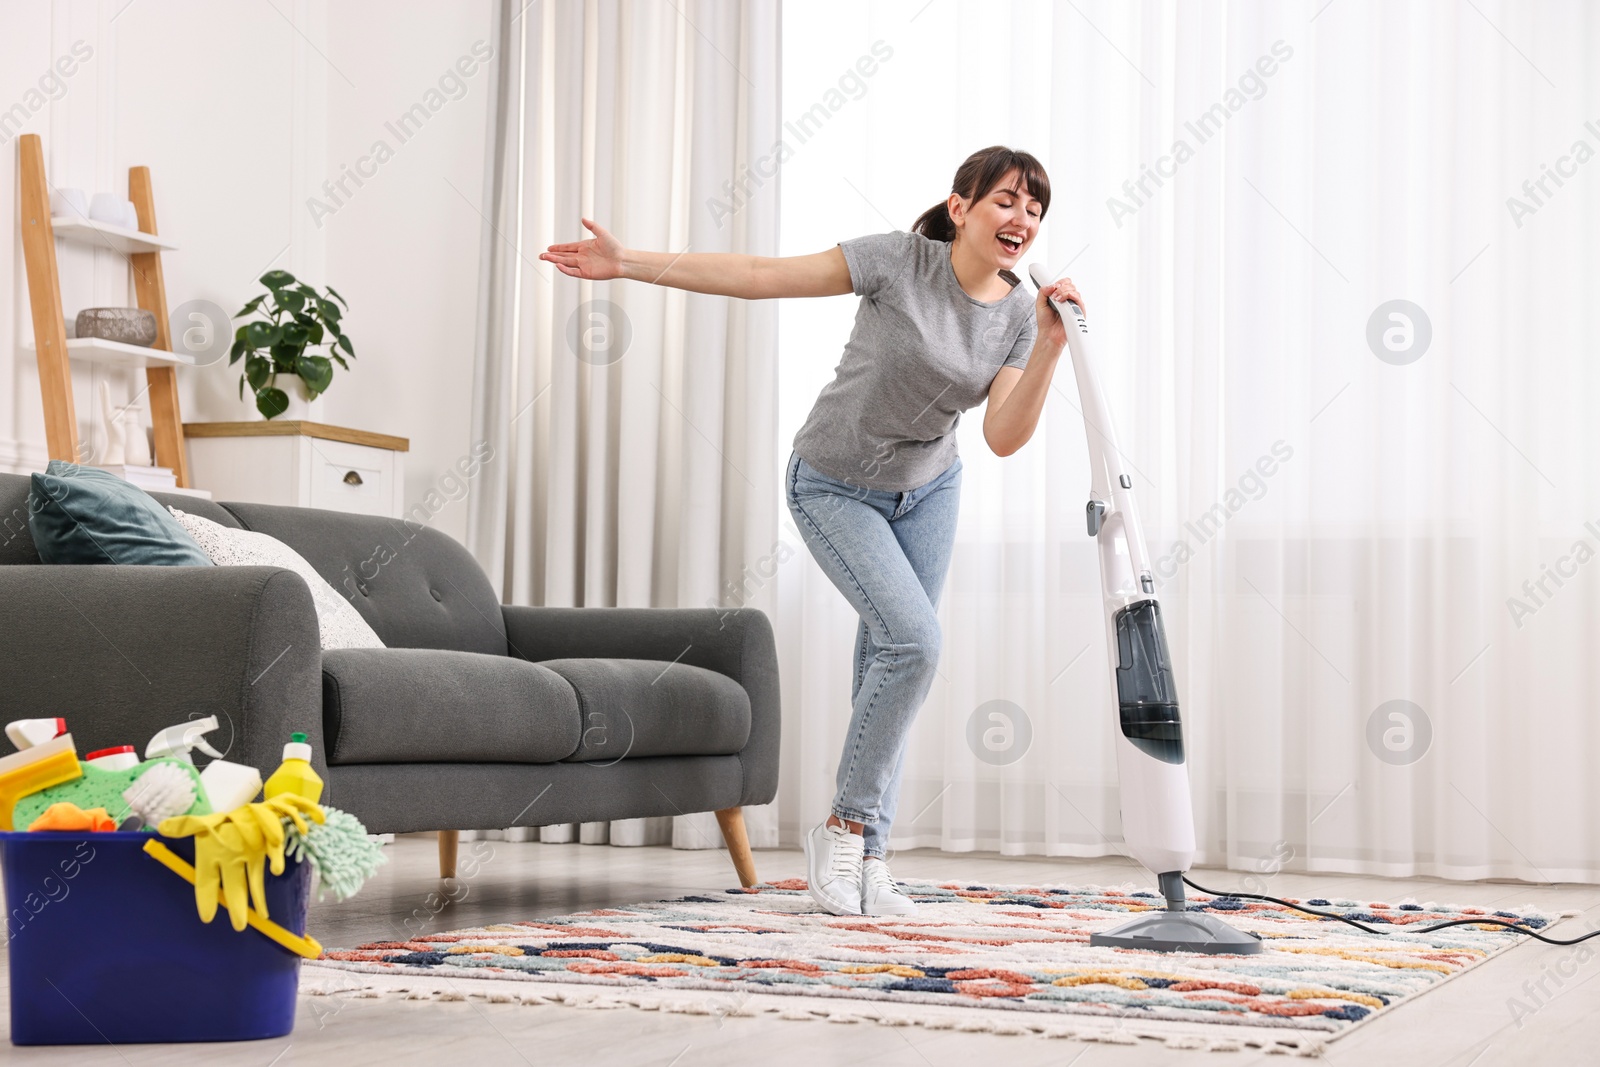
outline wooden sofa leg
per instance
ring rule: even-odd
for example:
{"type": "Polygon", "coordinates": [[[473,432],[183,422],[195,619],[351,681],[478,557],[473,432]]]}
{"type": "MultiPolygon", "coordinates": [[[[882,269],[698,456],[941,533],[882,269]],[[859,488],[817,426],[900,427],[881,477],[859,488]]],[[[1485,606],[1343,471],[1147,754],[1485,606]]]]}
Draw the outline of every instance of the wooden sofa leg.
{"type": "Polygon", "coordinates": [[[723,836],[742,886],[749,887],[757,884],[758,880],[745,826],[741,807],[733,807],[715,812],[723,836]]]}
{"type": "Polygon", "coordinates": [[[456,874],[459,837],[459,830],[440,830],[438,836],[439,870],[441,878],[454,878],[456,874]]]}

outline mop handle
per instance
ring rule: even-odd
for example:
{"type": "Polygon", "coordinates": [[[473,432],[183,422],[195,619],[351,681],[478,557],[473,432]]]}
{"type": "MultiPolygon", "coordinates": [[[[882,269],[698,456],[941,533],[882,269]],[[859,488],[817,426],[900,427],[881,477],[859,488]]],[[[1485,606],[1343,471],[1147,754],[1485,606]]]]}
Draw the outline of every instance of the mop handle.
{"type": "MultiPolygon", "coordinates": [[[[1051,306],[1064,322],[1085,424],[1091,469],[1091,498],[1086,508],[1089,535],[1097,538],[1111,520],[1118,517],[1122,521],[1110,525],[1113,531],[1120,530],[1136,590],[1127,591],[1135,598],[1154,594],[1154,578],[1132,490],[1132,477],[1124,469],[1109,406],[1101,388],[1089,342],[1086,318],[1080,305],[1070,300],[1050,299],[1051,306]]],[[[1041,290],[1055,281],[1044,265],[1035,263],[1029,269],[1031,280],[1041,290]]]]}

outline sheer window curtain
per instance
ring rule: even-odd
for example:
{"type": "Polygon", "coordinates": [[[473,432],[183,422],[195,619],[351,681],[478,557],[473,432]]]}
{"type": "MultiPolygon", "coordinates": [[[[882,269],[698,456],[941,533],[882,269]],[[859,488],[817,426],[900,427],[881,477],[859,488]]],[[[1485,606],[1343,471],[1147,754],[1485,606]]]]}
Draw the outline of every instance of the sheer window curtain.
{"type": "MultiPolygon", "coordinates": [[[[945,194],[957,163],[974,149],[1000,142],[1035,152],[1052,172],[1054,203],[1030,258],[1071,274],[1083,291],[1155,555],[1189,741],[1201,862],[1266,873],[1282,869],[1543,881],[1600,881],[1600,722],[1595,648],[1600,644],[1600,509],[1594,482],[1600,374],[1594,367],[1600,89],[1589,72],[1600,45],[1600,15],[1589,5],[1478,2],[942,3],[786,5],[783,110],[793,147],[783,173],[782,254],[814,253],[847,236],[904,228],[945,194]]],[[[958,430],[966,469],[958,543],[940,614],[946,634],[940,673],[915,729],[893,846],[1096,857],[1121,851],[1116,776],[1095,548],[1084,532],[1085,436],[1069,365],[1063,362],[1037,436],[1005,461],[984,446],[979,409],[958,430]]],[[[806,554],[774,497],[791,560],[778,569],[777,622],[784,687],[783,841],[789,844],[826,812],[846,718],[854,616],[806,554]]],[[[779,460],[843,349],[856,301],[781,303],[779,460]]]]}
{"type": "MultiPolygon", "coordinates": [[[[579,216],[595,219],[630,246],[669,251],[777,253],[777,182],[769,173],[731,197],[725,182],[744,183],[778,137],[779,9],[772,3],[540,2],[502,2],[497,19],[498,90],[490,130],[491,156],[484,193],[483,261],[474,396],[474,438],[494,450],[472,498],[468,542],[508,603],[574,606],[769,607],[774,593],[755,567],[776,548],[776,308],[770,303],[747,303],[630,282],[594,283],[566,277],[536,257],[550,244],[588,237],[579,216]]],[[[706,815],[541,828],[541,840],[722,847],[714,816],[706,815]]],[[[770,806],[745,810],[748,833],[757,848],[778,843],[770,806]]]]}

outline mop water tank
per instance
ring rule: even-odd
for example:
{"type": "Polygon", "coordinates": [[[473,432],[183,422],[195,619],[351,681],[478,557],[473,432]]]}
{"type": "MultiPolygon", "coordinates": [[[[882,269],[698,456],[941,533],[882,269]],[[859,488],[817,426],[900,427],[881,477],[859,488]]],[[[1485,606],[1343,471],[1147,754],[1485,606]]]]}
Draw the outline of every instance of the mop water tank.
{"type": "Polygon", "coordinates": [[[1125,737],[1142,751],[1165,763],[1181,764],[1185,761],[1178,701],[1158,602],[1146,599],[1119,610],[1114,617],[1117,638],[1118,660],[1115,673],[1120,711],[1120,726],[1125,737]]]}

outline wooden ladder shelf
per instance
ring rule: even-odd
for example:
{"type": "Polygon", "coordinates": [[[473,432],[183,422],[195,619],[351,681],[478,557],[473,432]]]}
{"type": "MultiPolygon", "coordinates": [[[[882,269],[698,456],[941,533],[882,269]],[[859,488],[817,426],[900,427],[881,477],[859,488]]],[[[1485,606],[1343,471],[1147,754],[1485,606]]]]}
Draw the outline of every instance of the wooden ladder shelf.
{"type": "MultiPolygon", "coordinates": [[[[53,459],[81,462],[64,316],[50,204],[50,186],[46,178],[42,142],[36,133],[19,137],[22,236],[49,455],[53,459]]],[[[155,464],[172,469],[179,487],[189,487],[175,366],[145,364],[154,436],[155,464]]],[[[139,307],[154,313],[158,333],[152,349],[172,353],[160,249],[128,253],[139,307]]],[[[140,233],[154,237],[157,233],[152,186],[148,167],[129,168],[129,199],[136,205],[140,233]]]]}

